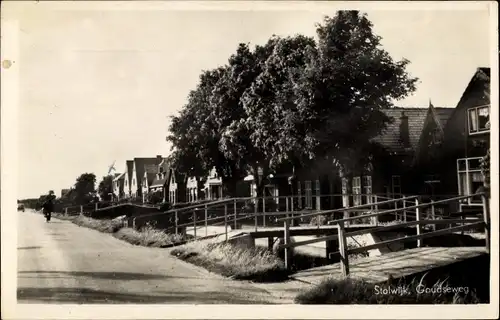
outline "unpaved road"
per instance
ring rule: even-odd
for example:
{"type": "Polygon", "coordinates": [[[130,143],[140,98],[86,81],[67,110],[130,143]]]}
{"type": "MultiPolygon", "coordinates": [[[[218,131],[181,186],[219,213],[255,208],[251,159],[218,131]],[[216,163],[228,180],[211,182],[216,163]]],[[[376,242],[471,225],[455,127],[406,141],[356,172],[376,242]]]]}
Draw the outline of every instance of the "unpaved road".
{"type": "Polygon", "coordinates": [[[142,303],[203,304],[226,303],[234,304],[275,303],[291,303],[296,290],[292,284],[278,285],[279,291],[273,290],[276,286],[259,285],[246,282],[229,280],[172,257],[166,249],[138,247],[119,240],[107,234],[77,226],[68,221],[53,219],[50,223],[46,223],[42,215],[28,211],[18,213],[19,218],[18,247],[18,287],[17,294],[19,303],[142,303]]]}

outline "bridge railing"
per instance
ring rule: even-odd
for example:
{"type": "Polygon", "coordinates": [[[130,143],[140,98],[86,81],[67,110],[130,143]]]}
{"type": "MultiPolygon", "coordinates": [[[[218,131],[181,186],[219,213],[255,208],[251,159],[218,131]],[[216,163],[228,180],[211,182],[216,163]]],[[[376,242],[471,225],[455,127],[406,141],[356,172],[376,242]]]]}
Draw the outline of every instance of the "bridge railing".
{"type": "MultiPolygon", "coordinates": [[[[190,227],[195,239],[199,237],[208,236],[208,231],[209,227],[224,227],[223,231],[217,232],[220,234],[225,234],[227,240],[229,230],[240,229],[243,223],[250,227],[253,225],[254,230],[258,231],[260,227],[264,228],[271,227],[282,227],[281,221],[284,219],[289,219],[297,222],[306,218],[311,217],[339,212],[348,216],[353,213],[364,213],[369,209],[374,209],[379,210],[376,207],[412,199],[416,199],[416,196],[388,200],[366,204],[348,208],[340,208],[332,210],[315,211],[309,210],[294,210],[293,200],[291,196],[282,196],[281,198],[285,204],[284,211],[276,211],[270,212],[265,210],[265,203],[269,200],[275,201],[278,197],[267,197],[235,198],[194,206],[187,208],[173,210],[163,213],[157,213],[148,215],[138,216],[133,220],[139,220],[145,217],[151,217],[160,215],[169,220],[163,225],[167,225],[163,228],[168,233],[185,233],[190,227]],[[242,206],[247,206],[252,203],[251,207],[242,208],[242,206]],[[203,236],[203,228],[205,232],[203,236]]],[[[376,200],[376,195],[368,195],[374,197],[376,200]]],[[[361,216],[355,219],[364,218],[361,216]]],[[[319,228],[319,223],[315,225],[319,228]]]]}
{"type": "Polygon", "coordinates": [[[285,218],[281,219],[284,223],[284,243],[281,247],[285,252],[285,266],[289,268],[291,261],[291,248],[313,243],[334,240],[338,239],[339,247],[338,253],[341,258],[341,268],[344,276],[349,275],[349,254],[362,252],[386,246],[393,243],[400,243],[410,241],[417,241],[417,247],[422,247],[422,239],[456,232],[471,229],[480,228],[484,228],[486,243],[486,250],[489,254],[490,248],[490,214],[489,201],[485,193],[479,193],[477,194],[457,197],[424,203],[419,203],[418,199],[415,200],[415,204],[405,208],[394,209],[365,214],[362,217],[372,217],[379,216],[384,214],[402,212],[406,209],[414,209],[416,213],[416,220],[408,222],[384,226],[379,226],[362,230],[350,232],[345,232],[345,223],[353,220],[359,217],[350,217],[336,220],[331,223],[338,225],[338,233],[335,235],[328,236],[306,241],[291,243],[290,238],[290,218],[285,218]],[[424,208],[432,208],[436,205],[459,201],[477,196],[481,197],[482,201],[483,215],[482,219],[421,219],[420,211],[424,208]],[[416,225],[416,235],[383,241],[376,244],[364,246],[352,249],[348,249],[346,239],[358,235],[375,232],[381,232],[416,225]],[[441,229],[436,231],[434,226],[434,231],[423,233],[422,225],[435,225],[437,224],[447,224],[448,228],[441,229]],[[454,227],[453,224],[462,224],[454,227]]]}

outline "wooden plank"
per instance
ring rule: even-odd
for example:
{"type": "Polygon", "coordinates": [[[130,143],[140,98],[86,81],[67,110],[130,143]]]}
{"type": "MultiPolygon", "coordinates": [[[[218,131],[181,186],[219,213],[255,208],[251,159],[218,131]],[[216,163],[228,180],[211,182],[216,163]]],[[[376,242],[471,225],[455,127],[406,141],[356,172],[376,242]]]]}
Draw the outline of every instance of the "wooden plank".
{"type": "Polygon", "coordinates": [[[347,246],[347,242],[346,235],[343,223],[339,223],[338,228],[339,250],[341,258],[341,265],[342,275],[346,278],[349,274],[349,257],[348,259],[349,254],[347,246]]]}
{"type": "MultiPolygon", "coordinates": [[[[290,232],[290,222],[291,221],[287,220],[284,223],[284,242],[285,246],[289,245],[291,241],[290,232]]],[[[291,249],[287,247],[287,248],[284,249],[285,256],[284,258],[285,268],[288,269],[291,267],[291,260],[292,254],[291,249]]]]}
{"type": "MultiPolygon", "coordinates": [[[[356,259],[350,261],[350,272],[349,277],[363,280],[372,283],[381,283],[387,281],[390,274],[395,279],[427,271],[433,268],[444,266],[478,256],[486,253],[484,247],[451,247],[447,248],[439,247],[423,247],[403,250],[389,253],[379,256],[374,256],[356,259]]],[[[340,271],[340,263],[335,263],[329,265],[302,270],[294,274],[294,278],[300,281],[315,284],[319,283],[327,277],[338,279],[342,279],[343,277],[340,271]]]]}

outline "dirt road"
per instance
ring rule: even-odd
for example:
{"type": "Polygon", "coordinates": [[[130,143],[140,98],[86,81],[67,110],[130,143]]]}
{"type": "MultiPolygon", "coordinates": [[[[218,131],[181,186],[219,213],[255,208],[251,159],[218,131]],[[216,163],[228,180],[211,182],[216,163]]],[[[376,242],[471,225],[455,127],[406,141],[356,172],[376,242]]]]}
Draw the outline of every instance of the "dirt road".
{"type": "Polygon", "coordinates": [[[68,221],[53,219],[50,223],[46,223],[42,215],[29,211],[19,213],[18,251],[18,303],[170,303],[175,304],[190,303],[205,304],[224,303],[237,304],[260,303],[291,303],[290,298],[265,289],[265,285],[255,285],[251,283],[229,280],[177,259],[169,255],[169,250],[134,246],[103,233],[74,225],[68,221]]]}

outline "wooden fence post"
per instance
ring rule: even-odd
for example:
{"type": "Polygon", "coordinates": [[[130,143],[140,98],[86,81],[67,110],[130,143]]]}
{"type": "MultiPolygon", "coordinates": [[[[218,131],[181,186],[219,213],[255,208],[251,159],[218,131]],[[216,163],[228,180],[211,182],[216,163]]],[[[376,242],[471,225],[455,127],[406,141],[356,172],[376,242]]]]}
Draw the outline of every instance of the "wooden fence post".
{"type": "Polygon", "coordinates": [[[95,211],[99,210],[98,209],[98,204],[96,201],[95,206],[95,211]]]}
{"type": "Polygon", "coordinates": [[[233,203],[234,219],[234,228],[236,231],[237,227],[237,202],[235,198],[233,203]]]}
{"type": "Polygon", "coordinates": [[[64,214],[65,212],[65,215],[68,215],[68,209],[66,206],[65,210],[64,214]]]}
{"type": "Polygon", "coordinates": [[[205,236],[208,236],[208,208],[206,203],[204,207],[205,221],[205,236]]]}
{"type": "Polygon", "coordinates": [[[339,250],[341,258],[341,267],[342,275],[346,278],[349,274],[349,262],[348,258],[347,241],[344,226],[344,222],[342,221],[338,223],[338,230],[339,250]]]}
{"type": "Polygon", "coordinates": [[[228,238],[228,232],[227,228],[228,226],[227,221],[228,223],[227,218],[227,204],[225,204],[224,207],[224,215],[225,231],[225,239],[227,242],[228,238]]]}
{"type": "Polygon", "coordinates": [[[178,213],[176,209],[174,212],[175,217],[174,215],[175,230],[175,234],[178,235],[178,213]]]}
{"type": "MultiPolygon", "coordinates": [[[[420,223],[419,223],[421,219],[420,212],[420,208],[417,207],[416,210],[416,216],[417,226],[416,224],[417,231],[416,229],[417,236],[421,235],[422,231],[422,227],[420,223]]],[[[417,247],[419,247],[419,249],[422,245],[422,239],[417,239],[417,247]]],[[[420,205],[419,204],[419,200],[417,198],[415,201],[416,206],[420,205]]]]}
{"type": "MultiPolygon", "coordinates": [[[[375,211],[378,212],[378,199],[377,195],[374,195],[375,206],[374,207],[375,211]]],[[[374,223],[377,227],[378,226],[379,218],[379,216],[375,216],[373,217],[374,221],[374,223]]]]}
{"type": "Polygon", "coordinates": [[[486,194],[482,194],[481,196],[482,200],[483,212],[483,217],[485,225],[485,245],[487,253],[490,253],[490,213],[489,200],[486,194]]]}
{"type": "MultiPolygon", "coordinates": [[[[290,219],[289,221],[288,219],[284,221],[284,246],[289,245],[291,241],[290,238],[290,219]]],[[[284,250],[284,258],[285,268],[288,269],[291,267],[291,260],[292,256],[291,253],[292,253],[291,248],[285,246],[284,250]]]]}
{"type": "Polygon", "coordinates": [[[255,231],[259,230],[258,229],[258,208],[259,202],[257,196],[256,199],[254,207],[254,213],[255,227],[255,231]]]}
{"type": "Polygon", "coordinates": [[[196,240],[197,234],[197,209],[196,207],[193,211],[193,217],[194,233],[194,237],[196,240]]]}
{"type": "MultiPolygon", "coordinates": [[[[407,213],[405,209],[403,212],[403,220],[406,224],[407,220],[407,213]]],[[[406,200],[403,200],[403,208],[406,209],[406,200]]]]}
{"type": "MultiPolygon", "coordinates": [[[[434,200],[431,200],[431,219],[434,220],[436,219],[435,215],[435,211],[434,200]]],[[[436,224],[432,224],[431,226],[432,226],[433,231],[436,231],[436,224]]]]}
{"type": "Polygon", "coordinates": [[[265,229],[266,225],[266,216],[265,201],[265,197],[266,199],[265,194],[262,199],[263,207],[263,226],[265,229]]]}
{"type": "Polygon", "coordinates": [[[83,215],[83,205],[80,205],[80,215],[83,215]]]}
{"type": "MultiPolygon", "coordinates": [[[[400,215],[400,213],[398,212],[395,213],[395,219],[393,220],[398,220],[398,219],[400,215]]],[[[394,202],[394,206],[396,210],[398,209],[398,205],[397,202],[398,201],[394,202]]]]}

